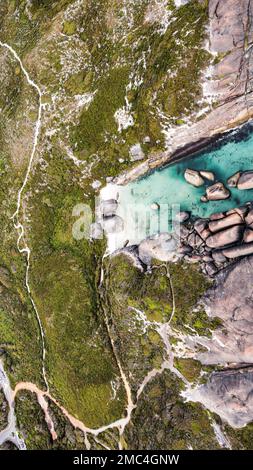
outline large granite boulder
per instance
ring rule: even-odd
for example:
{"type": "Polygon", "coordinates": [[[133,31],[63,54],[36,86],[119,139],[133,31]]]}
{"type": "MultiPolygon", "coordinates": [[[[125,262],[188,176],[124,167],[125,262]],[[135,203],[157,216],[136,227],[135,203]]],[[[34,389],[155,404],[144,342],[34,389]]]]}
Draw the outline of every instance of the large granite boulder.
{"type": "Polygon", "coordinates": [[[181,223],[183,223],[190,219],[190,213],[187,211],[182,211],[178,213],[177,213],[175,217],[175,221],[181,223]]]}
{"type": "Polygon", "coordinates": [[[187,168],[185,171],[184,176],[186,181],[196,187],[200,187],[200,186],[204,185],[204,180],[201,176],[199,172],[195,170],[187,168]]]}
{"type": "Polygon", "coordinates": [[[240,245],[233,247],[227,248],[222,251],[225,256],[230,259],[239,258],[237,257],[245,256],[253,254],[253,243],[247,242],[240,245]]]}
{"type": "Polygon", "coordinates": [[[244,222],[242,218],[239,214],[235,212],[221,219],[215,220],[209,222],[209,228],[213,233],[231,226],[243,224],[244,222]]]}
{"type": "Polygon", "coordinates": [[[247,243],[253,242],[253,230],[249,228],[246,228],[244,232],[243,239],[244,242],[247,243]]]}
{"type": "Polygon", "coordinates": [[[122,218],[120,216],[116,215],[114,216],[110,216],[103,219],[103,228],[106,233],[110,233],[110,234],[122,232],[124,229],[124,222],[122,218]]]}
{"type": "Polygon", "coordinates": [[[241,239],[243,231],[243,226],[239,225],[235,225],[237,226],[230,227],[224,230],[217,232],[210,236],[206,239],[206,245],[211,248],[218,248],[222,247],[239,242],[241,239]]]}
{"type": "Polygon", "coordinates": [[[205,170],[203,170],[199,172],[201,176],[205,179],[209,181],[213,181],[215,180],[215,176],[213,172],[205,170]]]}
{"type": "Polygon", "coordinates": [[[219,182],[216,183],[208,187],[206,191],[206,198],[210,201],[221,200],[228,199],[230,196],[230,191],[226,188],[225,187],[223,183],[219,182]]]}
{"type": "Polygon", "coordinates": [[[179,244],[178,239],[173,236],[173,234],[167,233],[160,233],[162,234],[152,236],[142,241],[139,246],[139,257],[144,264],[149,265],[152,259],[158,259],[162,261],[176,261],[181,255],[178,251],[179,244]]]}

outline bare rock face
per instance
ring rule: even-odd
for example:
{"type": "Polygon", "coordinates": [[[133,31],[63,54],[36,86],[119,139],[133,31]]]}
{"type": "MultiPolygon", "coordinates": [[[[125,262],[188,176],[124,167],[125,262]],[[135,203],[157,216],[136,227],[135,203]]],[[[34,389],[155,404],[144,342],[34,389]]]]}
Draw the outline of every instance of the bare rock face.
{"type": "Polygon", "coordinates": [[[207,352],[199,353],[198,358],[202,363],[209,364],[225,364],[230,363],[245,364],[253,364],[253,292],[252,288],[253,282],[253,256],[249,256],[217,273],[214,286],[208,290],[203,298],[203,304],[209,317],[219,317],[222,321],[223,327],[216,330],[212,340],[203,339],[201,344],[208,348],[207,352]]]}
{"type": "Polygon", "coordinates": [[[209,219],[212,221],[215,220],[217,220],[221,219],[225,217],[225,214],[222,212],[218,212],[220,213],[215,213],[211,215],[209,219]]]}
{"type": "Polygon", "coordinates": [[[103,230],[102,225],[98,222],[94,222],[96,223],[92,223],[90,227],[90,237],[93,239],[102,239],[103,237],[103,230]]]}
{"type": "Polygon", "coordinates": [[[230,191],[226,188],[225,187],[223,183],[219,182],[218,182],[213,185],[207,188],[206,192],[206,196],[209,201],[221,200],[228,199],[230,196],[230,191]]]}
{"type": "Polygon", "coordinates": [[[200,187],[200,186],[204,185],[204,179],[201,177],[199,172],[195,170],[190,169],[186,169],[184,175],[186,181],[196,187],[200,187]]]}
{"type": "Polygon", "coordinates": [[[238,181],[238,182],[237,186],[239,190],[242,190],[253,189],[253,171],[248,171],[242,173],[238,181]]]}
{"type": "Polygon", "coordinates": [[[253,368],[251,367],[246,369],[230,370],[212,373],[209,381],[205,384],[199,387],[192,392],[192,399],[195,401],[199,401],[212,411],[218,414],[234,428],[239,428],[249,423],[253,420],[253,368]]]}
{"type": "Polygon", "coordinates": [[[237,187],[238,182],[241,175],[241,172],[236,172],[236,173],[229,178],[228,177],[227,184],[228,186],[233,188],[237,187]]]}
{"type": "Polygon", "coordinates": [[[243,227],[239,225],[235,225],[237,226],[234,226],[216,233],[210,236],[206,239],[206,245],[211,248],[218,248],[235,243],[239,242],[241,238],[243,230],[243,227]]]}

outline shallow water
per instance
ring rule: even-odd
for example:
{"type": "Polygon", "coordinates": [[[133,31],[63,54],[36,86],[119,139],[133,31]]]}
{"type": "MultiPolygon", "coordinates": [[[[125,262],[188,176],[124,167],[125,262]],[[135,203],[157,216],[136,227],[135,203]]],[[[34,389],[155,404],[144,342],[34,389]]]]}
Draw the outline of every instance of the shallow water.
{"type": "MultiPolygon", "coordinates": [[[[157,222],[157,211],[150,211],[150,205],[157,202],[166,213],[166,205],[169,209],[174,206],[176,213],[179,209],[190,211],[195,217],[208,217],[211,213],[225,211],[243,204],[253,199],[253,190],[241,191],[235,188],[231,190],[231,197],[227,200],[202,203],[199,198],[205,193],[205,186],[197,188],[187,183],[184,178],[184,170],[188,168],[213,171],[216,177],[216,181],[222,181],[226,186],[226,179],[238,171],[253,169],[253,125],[251,124],[231,133],[202,152],[194,155],[155,171],[147,176],[120,188],[119,195],[119,207],[118,214],[122,216],[125,222],[124,232],[117,235],[116,249],[127,239],[132,243],[138,242],[146,236],[159,232],[161,222],[157,222]],[[136,233],[136,224],[138,219],[142,220],[140,234],[136,233]],[[146,218],[145,235],[143,231],[145,214],[150,214],[146,218]]],[[[163,220],[161,231],[167,231],[163,220]]],[[[172,217],[167,215],[166,222],[172,217]]],[[[206,186],[214,183],[207,182],[206,186]]]]}

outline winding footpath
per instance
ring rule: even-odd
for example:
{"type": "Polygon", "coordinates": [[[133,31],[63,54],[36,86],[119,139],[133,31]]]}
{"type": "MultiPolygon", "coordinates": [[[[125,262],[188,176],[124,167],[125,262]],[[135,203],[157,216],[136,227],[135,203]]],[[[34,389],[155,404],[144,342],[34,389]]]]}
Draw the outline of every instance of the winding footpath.
{"type": "Polygon", "coordinates": [[[39,324],[42,346],[42,371],[44,380],[47,390],[49,389],[45,369],[45,357],[46,353],[45,344],[45,336],[41,320],[36,306],[31,294],[29,282],[30,258],[31,252],[25,240],[24,233],[24,227],[20,220],[20,212],[23,193],[27,184],[31,170],[38,143],[41,126],[42,108],[42,93],[38,85],[31,79],[20,58],[14,49],[8,44],[0,41],[0,47],[7,49],[18,63],[29,85],[34,88],[38,96],[39,103],[37,120],[35,126],[32,150],[29,161],[24,180],[22,185],[18,192],[16,210],[12,216],[14,222],[14,226],[18,233],[17,248],[21,254],[25,253],[26,257],[26,277],[25,282],[27,291],[39,324]]]}

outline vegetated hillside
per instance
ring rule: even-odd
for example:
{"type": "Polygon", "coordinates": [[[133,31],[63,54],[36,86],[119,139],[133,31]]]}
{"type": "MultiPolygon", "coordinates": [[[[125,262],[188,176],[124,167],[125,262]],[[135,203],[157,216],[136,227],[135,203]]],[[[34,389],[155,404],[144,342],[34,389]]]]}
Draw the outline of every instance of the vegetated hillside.
{"type": "MultiPolygon", "coordinates": [[[[189,119],[197,119],[197,112],[205,106],[201,93],[201,74],[211,59],[204,46],[208,16],[208,2],[193,0],[177,9],[173,0],[76,0],[51,0],[9,1],[0,0],[0,40],[9,44],[18,53],[30,75],[42,92],[42,125],[34,162],[22,200],[21,218],[24,225],[26,241],[31,250],[30,267],[30,287],[45,331],[46,347],[45,365],[51,393],[73,415],[94,428],[110,423],[124,416],[127,399],[117,360],[121,361],[135,398],[138,387],[149,371],[160,368],[166,355],[165,347],[153,324],[146,331],[136,319],[136,312],[144,310],[150,322],[161,322],[167,320],[172,308],[171,287],[162,269],[148,276],[134,270],[129,262],[120,259],[105,266],[106,282],[102,292],[99,287],[102,256],[105,249],[105,241],[74,240],[72,235],[73,207],[83,201],[93,207],[97,189],[110,177],[135,164],[135,160],[166,147],[166,135],[171,125],[179,126],[189,119]]],[[[0,348],[4,351],[5,365],[13,386],[19,381],[31,381],[43,388],[41,338],[36,318],[25,287],[25,258],[16,250],[17,235],[10,217],[16,209],[17,193],[22,184],[30,156],[38,110],[38,98],[34,88],[28,85],[18,63],[6,48],[0,47],[1,68],[0,121],[1,232],[0,237],[1,282],[0,313],[0,348]]],[[[184,383],[177,377],[166,371],[150,381],[121,440],[122,446],[144,448],[188,448],[218,447],[206,411],[199,406],[184,404],[179,395],[184,383]],[[174,431],[168,438],[167,430],[170,425],[174,431]],[[189,423],[187,430],[183,425],[186,417],[189,423]]],[[[18,422],[29,448],[77,448],[83,445],[83,435],[73,428],[50,401],[50,407],[59,439],[53,444],[39,412],[34,413],[34,397],[27,393],[21,393],[16,401],[18,422]]],[[[175,291],[179,306],[174,321],[176,327],[180,329],[202,291],[203,283],[195,269],[188,271],[186,284],[184,267],[175,268],[175,291]]],[[[90,448],[118,447],[119,433],[114,429],[101,433],[99,442],[89,435],[90,448]]],[[[176,365],[191,380],[196,380],[200,372],[198,363],[180,361],[176,365]]],[[[203,330],[207,324],[205,318],[201,318],[195,327],[203,330]]]]}

